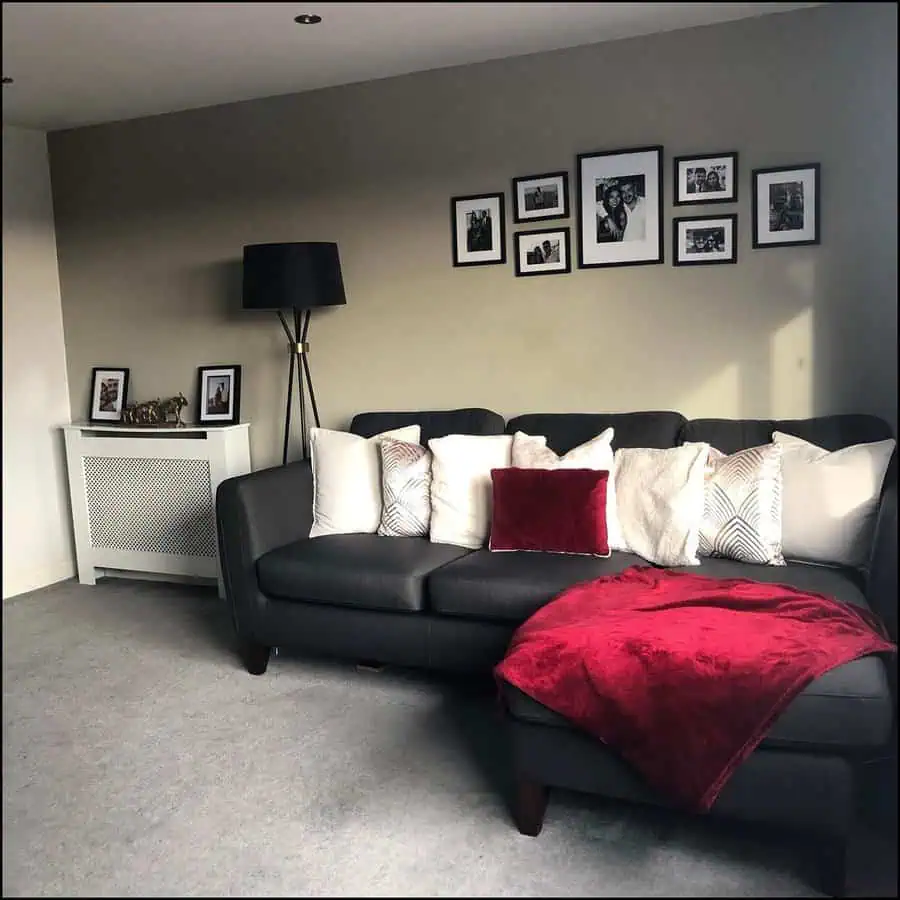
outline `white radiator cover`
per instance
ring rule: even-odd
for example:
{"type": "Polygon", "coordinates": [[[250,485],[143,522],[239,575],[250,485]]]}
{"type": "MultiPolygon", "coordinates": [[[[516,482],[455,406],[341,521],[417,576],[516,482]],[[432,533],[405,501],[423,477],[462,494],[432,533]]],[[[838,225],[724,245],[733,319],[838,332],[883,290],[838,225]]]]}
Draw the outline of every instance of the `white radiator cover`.
{"type": "Polygon", "coordinates": [[[221,588],[214,505],[216,490],[221,480],[250,472],[249,424],[209,427],[164,428],[77,424],[64,428],[79,582],[93,585],[99,575],[148,573],[216,580],[221,588]]]}

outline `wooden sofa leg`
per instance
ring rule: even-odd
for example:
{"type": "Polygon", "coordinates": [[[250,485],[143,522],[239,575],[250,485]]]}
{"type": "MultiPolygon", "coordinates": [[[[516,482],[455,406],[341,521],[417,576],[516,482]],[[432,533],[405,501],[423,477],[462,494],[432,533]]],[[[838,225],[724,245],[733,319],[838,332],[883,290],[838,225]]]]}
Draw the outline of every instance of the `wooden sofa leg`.
{"type": "Polygon", "coordinates": [[[848,849],[845,841],[840,839],[832,839],[821,842],[818,849],[817,858],[821,881],[821,888],[826,895],[837,898],[842,898],[846,895],[847,863],[848,849]]]}
{"type": "Polygon", "coordinates": [[[270,657],[271,648],[249,640],[241,638],[239,642],[239,652],[243,663],[248,672],[252,675],[261,675],[266,672],[270,657]]]}
{"type": "Polygon", "coordinates": [[[542,829],[548,798],[549,791],[546,786],[526,778],[520,778],[516,781],[513,812],[515,823],[520,833],[529,836],[538,836],[542,829]]]}

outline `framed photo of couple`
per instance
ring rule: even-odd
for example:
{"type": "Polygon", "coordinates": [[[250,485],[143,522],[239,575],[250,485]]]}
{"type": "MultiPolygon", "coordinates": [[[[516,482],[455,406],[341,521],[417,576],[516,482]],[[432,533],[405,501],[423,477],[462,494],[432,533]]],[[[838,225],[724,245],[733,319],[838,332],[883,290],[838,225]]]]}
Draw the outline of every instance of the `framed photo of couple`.
{"type": "Polygon", "coordinates": [[[582,268],[663,263],[662,167],[663,146],[647,147],[581,154],[577,156],[579,257],[578,266],[582,268]]]}
{"type": "Polygon", "coordinates": [[[562,273],[571,272],[570,253],[570,230],[567,226],[559,228],[515,233],[515,273],[517,277],[562,273]]]}
{"type": "Polygon", "coordinates": [[[452,257],[453,267],[502,264],[506,262],[504,197],[502,193],[460,196],[451,198],[452,257]]]}
{"type": "Polygon", "coordinates": [[[674,179],[673,206],[696,204],[732,203],[737,201],[738,152],[724,152],[715,154],[674,157],[674,179]]]}
{"type": "Polygon", "coordinates": [[[677,217],[673,219],[673,266],[687,266],[737,263],[737,214],[729,215],[677,217]]]}

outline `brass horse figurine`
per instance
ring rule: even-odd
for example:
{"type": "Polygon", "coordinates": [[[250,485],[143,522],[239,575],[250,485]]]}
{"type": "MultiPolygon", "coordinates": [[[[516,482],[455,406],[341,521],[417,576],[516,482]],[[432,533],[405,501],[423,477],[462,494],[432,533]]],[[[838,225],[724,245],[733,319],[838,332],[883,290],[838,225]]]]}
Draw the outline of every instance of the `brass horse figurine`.
{"type": "Polygon", "coordinates": [[[181,392],[173,397],[167,399],[160,404],[160,409],[163,415],[164,421],[168,422],[171,415],[174,416],[174,425],[177,427],[184,427],[185,423],[182,419],[182,410],[189,405],[187,400],[181,392]]]}
{"type": "Polygon", "coordinates": [[[181,415],[183,408],[189,405],[187,400],[181,392],[175,396],[162,401],[158,398],[138,404],[131,404],[124,409],[122,415],[123,424],[150,426],[172,424],[176,427],[184,427],[184,422],[181,415]],[[174,421],[170,420],[174,417],[174,421]]]}

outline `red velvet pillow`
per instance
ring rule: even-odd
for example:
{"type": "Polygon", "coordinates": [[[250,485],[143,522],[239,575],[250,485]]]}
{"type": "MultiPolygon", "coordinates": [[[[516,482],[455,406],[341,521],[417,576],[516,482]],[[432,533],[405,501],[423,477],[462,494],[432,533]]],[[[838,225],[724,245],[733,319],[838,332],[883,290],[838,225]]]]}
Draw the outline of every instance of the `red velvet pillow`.
{"type": "Polygon", "coordinates": [[[491,470],[493,505],[489,549],[493,551],[519,550],[609,556],[606,517],[608,471],[588,469],[533,469],[512,467],[491,470]]]}

